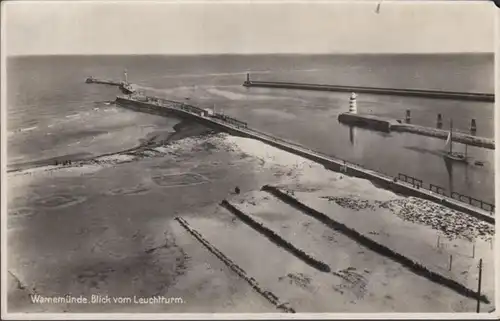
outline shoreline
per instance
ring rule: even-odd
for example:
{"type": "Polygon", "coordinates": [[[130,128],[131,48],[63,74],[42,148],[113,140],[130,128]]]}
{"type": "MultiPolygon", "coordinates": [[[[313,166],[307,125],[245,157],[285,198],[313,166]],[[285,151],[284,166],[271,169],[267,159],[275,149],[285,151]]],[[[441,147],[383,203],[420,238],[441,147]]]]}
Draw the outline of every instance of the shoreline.
{"type": "Polygon", "coordinates": [[[174,132],[162,131],[156,131],[147,135],[145,138],[140,139],[141,143],[137,146],[119,151],[96,155],[88,153],[76,153],[53,157],[29,162],[7,165],[7,173],[14,173],[46,166],[55,165],[56,160],[58,162],[58,166],[65,166],[60,163],[67,161],[72,162],[88,162],[103,157],[121,154],[139,153],[147,149],[157,147],[177,141],[186,138],[208,134],[215,131],[200,124],[185,120],[182,120],[174,126],[174,132]]]}

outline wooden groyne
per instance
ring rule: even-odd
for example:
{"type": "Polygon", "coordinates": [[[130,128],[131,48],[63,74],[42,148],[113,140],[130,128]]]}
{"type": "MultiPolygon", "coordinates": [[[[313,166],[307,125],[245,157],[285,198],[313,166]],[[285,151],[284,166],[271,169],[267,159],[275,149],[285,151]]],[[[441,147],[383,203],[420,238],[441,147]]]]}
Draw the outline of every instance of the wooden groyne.
{"type": "Polygon", "coordinates": [[[495,101],[495,95],[487,93],[475,93],[459,92],[430,90],[408,89],[383,88],[377,87],[348,86],[317,84],[301,83],[266,81],[250,81],[248,76],[242,86],[249,87],[279,88],[284,89],[310,90],[320,91],[343,92],[370,93],[368,94],[388,95],[418,97],[441,99],[448,99],[474,101],[493,102],[495,101]]]}
{"type": "MultiPolygon", "coordinates": [[[[400,264],[412,272],[429,280],[435,283],[445,286],[450,289],[463,296],[476,299],[478,297],[478,293],[455,281],[431,270],[417,262],[365,236],[357,231],[306,205],[295,198],[281,191],[277,187],[266,185],[261,188],[267,192],[279,199],[285,203],[314,218],[329,227],[343,234],[363,246],[400,264]]],[[[485,303],[490,303],[489,299],[484,294],[478,298],[485,303]]]]}
{"type": "Polygon", "coordinates": [[[281,303],[278,297],[271,292],[263,289],[253,277],[249,277],[246,272],[231,260],[227,257],[220,251],[203,237],[200,233],[195,230],[182,218],[176,216],[175,220],[177,220],[181,226],[185,229],[208,250],[239,276],[245,280],[253,289],[274,305],[279,309],[285,312],[290,313],[295,313],[295,310],[293,308],[289,307],[287,303],[281,303]]]}
{"type": "Polygon", "coordinates": [[[325,263],[312,257],[304,251],[295,247],[294,245],[284,239],[273,231],[268,228],[262,224],[256,221],[248,215],[243,212],[230,203],[226,200],[223,200],[220,205],[225,208],[232,213],[242,221],[255,230],[263,235],[271,241],[280,247],[286,250],[307,264],[318,270],[322,272],[331,272],[330,267],[325,263]]]}
{"type": "MultiPolygon", "coordinates": [[[[373,115],[347,112],[339,115],[338,117],[338,121],[345,124],[367,128],[387,132],[406,132],[431,137],[439,138],[445,140],[448,138],[449,131],[443,129],[427,127],[413,124],[399,122],[395,119],[386,118],[373,115]]],[[[468,145],[491,149],[495,149],[495,143],[493,139],[481,137],[459,132],[453,132],[452,139],[455,142],[466,144],[468,145]]]]}

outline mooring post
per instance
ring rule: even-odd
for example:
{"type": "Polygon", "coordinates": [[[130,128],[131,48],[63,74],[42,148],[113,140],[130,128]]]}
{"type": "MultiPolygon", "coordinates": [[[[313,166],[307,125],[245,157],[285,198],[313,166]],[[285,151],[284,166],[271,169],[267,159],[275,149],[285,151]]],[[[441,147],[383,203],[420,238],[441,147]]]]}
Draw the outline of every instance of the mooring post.
{"type": "Polygon", "coordinates": [[[437,240],[437,248],[441,247],[440,246],[440,235],[438,235],[437,240]]]}
{"type": "Polygon", "coordinates": [[[475,135],[477,131],[476,119],[475,121],[475,119],[471,119],[470,131],[472,135],[475,135]]]}
{"type": "Polygon", "coordinates": [[[449,271],[453,270],[452,269],[452,254],[450,254],[449,261],[449,271]]]}
{"type": "Polygon", "coordinates": [[[437,116],[437,128],[440,128],[438,129],[442,128],[443,123],[442,120],[442,116],[443,115],[439,114],[437,116]]]}
{"type": "Polygon", "coordinates": [[[482,272],[482,259],[480,259],[479,264],[479,273],[478,282],[477,299],[477,303],[476,312],[479,313],[480,311],[480,306],[481,290],[482,272]]]}
{"type": "Polygon", "coordinates": [[[405,119],[406,123],[410,123],[411,121],[411,112],[410,110],[406,110],[406,115],[405,119]]]}
{"type": "Polygon", "coordinates": [[[475,243],[473,243],[472,252],[472,258],[476,257],[475,256],[475,243]]]}

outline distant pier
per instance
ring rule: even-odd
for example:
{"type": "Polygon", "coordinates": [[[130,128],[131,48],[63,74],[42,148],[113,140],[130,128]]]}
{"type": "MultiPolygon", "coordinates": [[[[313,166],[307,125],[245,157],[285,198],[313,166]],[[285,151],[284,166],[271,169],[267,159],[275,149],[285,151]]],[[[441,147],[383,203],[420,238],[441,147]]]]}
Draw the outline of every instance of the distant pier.
{"type": "Polygon", "coordinates": [[[95,78],[91,76],[91,77],[86,78],[86,83],[90,84],[94,83],[95,84],[101,84],[120,87],[119,88],[123,91],[122,92],[126,94],[131,94],[136,92],[136,89],[134,85],[128,82],[128,78],[127,71],[124,71],[124,79],[123,81],[119,81],[95,78]]]}
{"type": "Polygon", "coordinates": [[[384,95],[419,97],[441,99],[448,99],[474,101],[491,102],[495,102],[495,95],[488,93],[474,93],[460,92],[444,91],[430,90],[408,89],[383,88],[375,87],[347,86],[319,84],[300,83],[265,81],[258,81],[250,80],[249,74],[242,86],[249,87],[280,88],[285,89],[310,90],[319,91],[346,92],[366,93],[384,95]]]}
{"type": "Polygon", "coordinates": [[[118,81],[102,79],[98,79],[93,77],[89,77],[86,79],[86,83],[105,84],[105,85],[120,86],[122,85],[122,81],[118,81]]]}

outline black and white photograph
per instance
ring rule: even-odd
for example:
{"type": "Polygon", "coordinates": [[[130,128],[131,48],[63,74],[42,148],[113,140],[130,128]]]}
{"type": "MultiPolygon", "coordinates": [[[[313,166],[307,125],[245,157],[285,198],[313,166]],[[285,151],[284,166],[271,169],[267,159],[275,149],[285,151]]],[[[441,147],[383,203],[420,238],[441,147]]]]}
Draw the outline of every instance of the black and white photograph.
{"type": "Polygon", "coordinates": [[[448,316],[498,318],[495,237],[495,89],[500,87],[495,80],[495,50],[500,53],[500,9],[491,1],[413,1],[409,0],[327,1],[2,1],[2,55],[1,101],[2,154],[2,319],[110,319],[119,317],[181,319],[189,315],[199,318],[277,318],[397,315],[448,316]]]}

